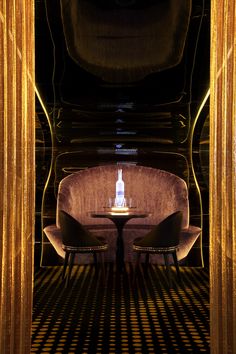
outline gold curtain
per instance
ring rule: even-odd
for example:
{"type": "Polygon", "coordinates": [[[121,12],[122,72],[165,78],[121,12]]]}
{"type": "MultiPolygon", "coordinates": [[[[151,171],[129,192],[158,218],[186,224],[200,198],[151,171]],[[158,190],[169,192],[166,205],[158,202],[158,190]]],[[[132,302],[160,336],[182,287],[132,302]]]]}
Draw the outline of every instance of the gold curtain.
{"type": "Polygon", "coordinates": [[[30,352],[32,306],[33,262],[34,195],[35,164],[34,157],[35,136],[34,121],[35,110],[34,105],[34,0],[0,0],[0,7],[0,260],[0,274],[1,278],[0,285],[0,353],[24,354],[30,352]]]}
{"type": "Polygon", "coordinates": [[[211,353],[236,353],[236,227],[235,223],[236,211],[236,126],[236,5],[235,0],[212,0],[211,17],[211,72],[210,137],[210,252],[210,275],[211,343],[211,353]]]}

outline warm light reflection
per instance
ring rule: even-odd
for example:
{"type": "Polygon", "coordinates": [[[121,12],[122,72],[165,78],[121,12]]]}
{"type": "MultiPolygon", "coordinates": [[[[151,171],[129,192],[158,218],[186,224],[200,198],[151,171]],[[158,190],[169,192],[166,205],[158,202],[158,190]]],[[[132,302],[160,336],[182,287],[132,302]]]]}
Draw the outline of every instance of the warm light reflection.
{"type": "Polygon", "coordinates": [[[130,209],[127,207],[117,207],[113,206],[115,207],[111,207],[112,212],[115,213],[123,213],[128,211],[130,209]]]}
{"type": "MultiPolygon", "coordinates": [[[[194,166],[193,157],[193,142],[195,130],[198,120],[209,98],[210,93],[210,89],[208,89],[204,97],[203,98],[196,115],[193,121],[191,130],[190,139],[190,155],[191,167],[193,175],[199,198],[200,210],[200,226],[203,231],[203,209],[201,192],[199,184],[197,178],[194,166]]],[[[203,241],[203,235],[201,231],[200,240],[201,260],[202,266],[204,266],[203,249],[203,245],[202,247],[203,241]]]]}
{"type": "Polygon", "coordinates": [[[35,87],[34,85],[36,95],[47,119],[48,124],[51,138],[51,154],[50,165],[47,177],[44,186],[42,198],[41,211],[41,230],[42,244],[42,248],[40,264],[42,264],[42,260],[44,241],[43,242],[44,235],[43,231],[44,225],[44,212],[45,200],[45,196],[49,183],[53,168],[53,158],[54,144],[53,129],[52,125],[47,109],[39,92],[35,84],[35,87]]]}

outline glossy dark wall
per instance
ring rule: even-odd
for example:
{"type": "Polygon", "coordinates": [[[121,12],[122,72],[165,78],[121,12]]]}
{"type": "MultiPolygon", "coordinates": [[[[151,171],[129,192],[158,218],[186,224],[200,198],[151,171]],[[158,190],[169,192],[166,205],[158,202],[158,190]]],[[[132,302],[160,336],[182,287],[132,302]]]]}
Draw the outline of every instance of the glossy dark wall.
{"type": "MultiPolygon", "coordinates": [[[[178,64],[170,68],[152,73],[137,81],[121,83],[106,81],[84,69],[71,58],[67,50],[63,30],[60,5],[59,1],[52,0],[44,1],[40,0],[35,2],[36,20],[36,80],[38,88],[49,115],[48,120],[39,101],[37,101],[36,157],[37,169],[36,222],[36,250],[37,262],[41,251],[41,227],[53,222],[55,218],[57,188],[60,180],[71,172],[97,165],[115,163],[132,163],[159,168],[175,173],[186,181],[189,189],[191,223],[203,227],[202,243],[198,240],[189,257],[188,264],[201,265],[201,258],[199,250],[203,245],[204,263],[208,264],[208,140],[208,100],[199,114],[197,114],[203,98],[209,87],[209,1],[193,1],[188,30],[182,58],[178,64]]],[[[43,235],[44,249],[49,258],[58,258],[43,235]]],[[[134,2],[134,6],[145,6],[145,2],[134,2]]],[[[101,2],[101,8],[106,9],[106,2],[101,2]]],[[[126,11],[132,11],[131,5],[126,11]]]]}

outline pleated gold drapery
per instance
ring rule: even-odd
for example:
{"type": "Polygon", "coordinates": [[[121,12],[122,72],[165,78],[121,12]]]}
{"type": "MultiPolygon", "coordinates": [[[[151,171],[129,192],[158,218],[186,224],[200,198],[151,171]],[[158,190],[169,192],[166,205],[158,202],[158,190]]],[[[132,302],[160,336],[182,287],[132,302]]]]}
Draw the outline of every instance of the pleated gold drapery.
{"type": "Polygon", "coordinates": [[[211,74],[210,139],[210,252],[210,275],[211,343],[211,352],[221,354],[236,353],[236,223],[236,173],[236,54],[236,5],[235,0],[212,0],[211,45],[211,74]]]}
{"type": "Polygon", "coordinates": [[[35,113],[34,104],[34,0],[0,0],[0,7],[0,274],[1,278],[0,287],[0,354],[24,354],[30,352],[32,307],[33,249],[34,205],[34,154],[35,138],[34,117],[35,113]]]}

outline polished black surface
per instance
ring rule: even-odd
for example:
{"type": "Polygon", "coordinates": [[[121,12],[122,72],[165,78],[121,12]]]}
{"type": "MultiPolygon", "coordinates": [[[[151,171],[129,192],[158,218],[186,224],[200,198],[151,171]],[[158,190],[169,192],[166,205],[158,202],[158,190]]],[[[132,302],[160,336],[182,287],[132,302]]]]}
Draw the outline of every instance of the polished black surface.
{"type": "MultiPolygon", "coordinates": [[[[209,61],[210,1],[198,0],[192,1],[192,9],[182,58],[178,64],[168,69],[153,72],[140,80],[126,83],[108,82],[84,69],[71,58],[67,50],[61,15],[60,2],[56,0],[35,0],[36,56],[36,84],[49,116],[48,122],[39,100],[36,101],[36,114],[37,118],[36,133],[37,194],[36,199],[36,241],[41,242],[41,227],[55,220],[56,193],[59,181],[71,172],[101,164],[114,163],[132,163],[159,168],[170,171],[184,178],[189,188],[191,223],[199,226],[203,216],[203,243],[208,249],[208,145],[207,140],[208,130],[207,119],[209,111],[207,101],[195,127],[195,119],[203,98],[209,87],[209,61]],[[51,136],[49,126],[53,132],[51,136]],[[201,190],[199,195],[198,184],[201,190]]],[[[106,11],[112,6],[131,12],[139,7],[152,6],[152,2],[134,1],[101,1],[96,4],[101,7],[100,11],[106,11]]]]}

